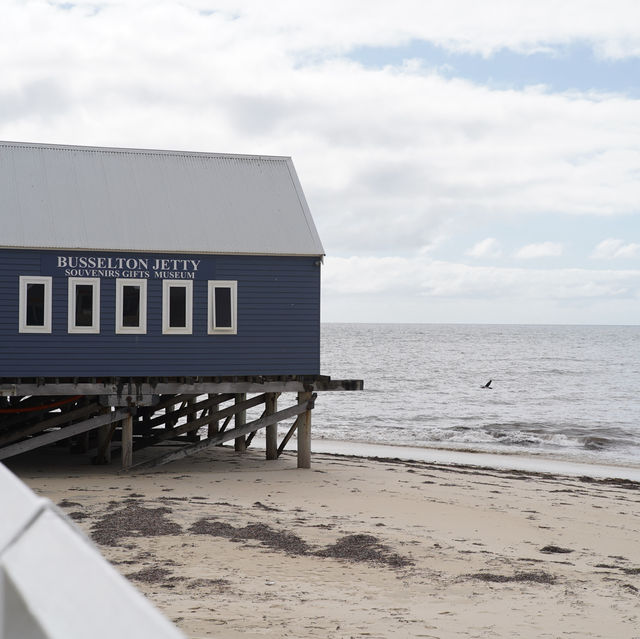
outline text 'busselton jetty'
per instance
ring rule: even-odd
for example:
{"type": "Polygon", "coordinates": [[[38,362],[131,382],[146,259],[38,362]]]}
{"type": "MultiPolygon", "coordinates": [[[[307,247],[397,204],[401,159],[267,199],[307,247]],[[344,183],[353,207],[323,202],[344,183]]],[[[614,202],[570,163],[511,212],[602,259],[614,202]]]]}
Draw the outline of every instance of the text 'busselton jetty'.
{"type": "Polygon", "coordinates": [[[0,460],[56,441],[69,440],[101,462],[109,461],[112,450],[120,448],[125,469],[133,465],[133,452],[160,442],[178,442],[171,452],[143,463],[160,464],[233,439],[237,451],[244,450],[258,430],[265,429],[267,459],[276,459],[297,429],[299,467],[309,467],[311,414],[317,391],[362,390],[361,380],[334,380],[320,374],[320,275],[324,251],[290,158],[0,142],[0,460]],[[293,420],[284,438],[278,442],[278,422],[293,420]],[[295,399],[286,409],[282,406],[285,393],[295,399]],[[262,407],[261,416],[247,420],[247,414],[262,407]]]}

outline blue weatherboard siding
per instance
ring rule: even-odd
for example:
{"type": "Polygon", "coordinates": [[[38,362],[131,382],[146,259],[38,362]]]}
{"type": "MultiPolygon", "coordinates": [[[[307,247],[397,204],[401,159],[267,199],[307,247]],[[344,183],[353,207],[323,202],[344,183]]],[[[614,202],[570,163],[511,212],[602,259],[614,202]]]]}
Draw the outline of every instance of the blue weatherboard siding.
{"type": "MultiPolygon", "coordinates": [[[[139,376],[318,375],[320,366],[320,268],[315,257],[216,255],[176,255],[164,254],[52,251],[0,249],[0,377],[86,377],[139,376]],[[122,259],[147,259],[151,268],[157,259],[201,260],[196,273],[189,262],[180,264],[174,273],[193,280],[193,335],[162,335],[162,281],[150,267],[147,287],[147,333],[140,335],[115,334],[115,276],[100,277],[100,334],[69,334],[67,329],[68,279],[58,261],[59,256],[85,257],[84,266],[128,270],[122,259]],[[48,275],[52,277],[52,334],[18,333],[19,280],[21,276],[48,275]],[[207,280],[234,280],[238,282],[237,335],[207,335],[207,280]]],[[[86,272],[80,276],[95,277],[96,273],[86,272]]]]}

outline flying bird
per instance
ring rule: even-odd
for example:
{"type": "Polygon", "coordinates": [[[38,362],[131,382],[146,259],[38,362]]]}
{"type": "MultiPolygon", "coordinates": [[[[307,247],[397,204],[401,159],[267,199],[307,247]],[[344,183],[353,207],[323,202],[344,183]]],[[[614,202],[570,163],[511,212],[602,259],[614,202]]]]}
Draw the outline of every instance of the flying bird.
{"type": "Polygon", "coordinates": [[[491,378],[486,384],[482,386],[482,388],[491,389],[492,389],[490,385],[491,385],[492,381],[491,378]]]}

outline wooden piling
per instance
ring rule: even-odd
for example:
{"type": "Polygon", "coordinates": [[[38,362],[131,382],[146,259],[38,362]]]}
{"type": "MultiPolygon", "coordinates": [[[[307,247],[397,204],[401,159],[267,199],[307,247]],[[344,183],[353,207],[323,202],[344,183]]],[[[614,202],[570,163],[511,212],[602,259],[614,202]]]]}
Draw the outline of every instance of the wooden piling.
{"type": "MultiPolygon", "coordinates": [[[[301,415],[298,423],[297,436],[297,468],[309,469],[311,464],[311,407],[309,406],[305,412],[301,415]]],[[[312,392],[303,392],[298,394],[298,402],[311,401],[312,397],[312,392]]]]}
{"type": "Polygon", "coordinates": [[[175,420],[167,416],[175,411],[176,407],[172,402],[171,404],[167,405],[165,409],[165,414],[167,417],[165,422],[165,429],[169,431],[173,428],[175,424],[175,420]]]}
{"type": "Polygon", "coordinates": [[[111,441],[114,430],[114,425],[107,424],[97,429],[97,435],[98,449],[95,461],[96,464],[109,464],[111,461],[111,441]]]}
{"type": "MultiPolygon", "coordinates": [[[[278,426],[277,422],[266,427],[266,460],[278,460],[278,443],[277,439],[278,435],[278,426]]],[[[278,394],[274,393],[267,393],[265,403],[265,415],[271,415],[277,412],[277,400],[278,394]]]]}
{"type": "MultiPolygon", "coordinates": [[[[188,411],[186,421],[189,425],[196,420],[197,416],[197,410],[193,407],[196,403],[195,398],[193,397],[187,401],[187,405],[188,411]]],[[[199,441],[199,437],[198,433],[197,429],[190,429],[187,431],[186,440],[193,442],[199,441]]],[[[203,413],[204,416],[204,410],[203,413]]]]}
{"type": "MultiPolygon", "coordinates": [[[[212,437],[219,432],[219,420],[213,420],[208,424],[207,435],[208,438],[212,437]]],[[[215,400],[218,394],[214,393],[215,394],[208,394],[208,399],[215,400]]],[[[218,408],[213,405],[209,412],[213,412],[218,408]]]]}
{"type": "Polygon", "coordinates": [[[122,421],[122,469],[128,469],[132,466],[133,456],[133,418],[129,413],[122,421]]]}
{"type": "MultiPolygon", "coordinates": [[[[234,439],[234,448],[236,452],[246,452],[246,442],[245,435],[242,435],[234,439]]],[[[240,410],[235,415],[235,428],[242,428],[246,423],[246,410],[240,410]]],[[[237,393],[235,396],[235,403],[238,404],[246,400],[246,393],[237,393]]]]}

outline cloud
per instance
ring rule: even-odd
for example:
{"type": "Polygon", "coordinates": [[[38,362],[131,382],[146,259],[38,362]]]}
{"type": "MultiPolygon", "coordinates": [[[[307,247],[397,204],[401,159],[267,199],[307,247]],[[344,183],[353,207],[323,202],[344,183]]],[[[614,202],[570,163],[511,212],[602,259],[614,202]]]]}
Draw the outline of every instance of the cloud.
{"type": "Polygon", "coordinates": [[[323,273],[323,290],[330,295],[342,295],[351,296],[375,294],[381,296],[387,294],[408,297],[416,295],[437,298],[468,298],[528,300],[640,299],[640,270],[540,269],[505,268],[463,265],[458,263],[432,260],[425,258],[394,258],[360,257],[344,258],[328,257],[323,273]]]}
{"type": "Polygon", "coordinates": [[[492,258],[499,257],[502,253],[499,242],[494,238],[487,238],[481,241],[480,241],[467,251],[467,254],[473,257],[482,258],[492,258]]]}
{"type": "Polygon", "coordinates": [[[632,258],[640,255],[640,244],[636,243],[625,243],[623,240],[610,238],[598,243],[590,257],[597,259],[632,258]]]}
{"type": "Polygon", "coordinates": [[[66,113],[72,108],[72,97],[68,95],[63,86],[58,83],[43,79],[36,80],[26,83],[16,90],[6,92],[0,89],[0,123],[33,117],[38,117],[45,112],[49,119],[53,119],[58,115],[66,113]]]}
{"type": "Polygon", "coordinates": [[[561,256],[563,252],[563,246],[561,243],[546,241],[548,242],[528,244],[519,249],[515,254],[515,258],[526,259],[532,259],[546,257],[554,257],[561,256]]]}
{"type": "MultiPolygon", "coordinates": [[[[566,0],[560,5],[552,0],[512,0],[507,3],[500,0],[491,0],[481,3],[470,0],[436,0],[426,3],[421,0],[398,0],[390,7],[389,3],[353,0],[348,3],[337,0],[310,1],[302,3],[292,3],[286,0],[273,0],[268,3],[249,3],[236,0],[219,1],[214,4],[217,14],[241,23],[246,32],[254,37],[274,32],[281,36],[286,50],[315,52],[328,50],[340,53],[357,46],[396,46],[419,40],[429,41],[451,50],[477,53],[487,56],[501,49],[530,53],[577,41],[592,43],[598,54],[604,57],[636,56],[640,51],[640,38],[636,26],[640,21],[640,10],[635,0],[591,0],[587,6],[582,0],[566,0]]],[[[212,3],[206,0],[186,0],[183,4],[193,9],[211,9],[212,3]]]]}
{"type": "Polygon", "coordinates": [[[626,12],[585,10],[578,1],[561,10],[549,3],[513,3],[518,10],[492,12],[474,2],[448,3],[401,2],[390,12],[384,3],[313,3],[256,3],[195,1],[124,3],[108,0],[95,7],[79,4],[63,10],[47,3],[10,1],[4,8],[0,39],[3,68],[3,103],[15,107],[0,114],[0,134],[3,138],[130,146],[142,146],[293,155],[317,216],[327,219],[328,243],[343,250],[342,221],[347,217],[355,233],[345,238],[352,248],[384,250],[391,243],[410,250],[431,240],[432,231],[454,216],[468,220],[477,215],[511,216],[526,203],[525,214],[551,210],[564,214],[605,215],[635,211],[640,197],[640,132],[636,125],[639,102],[622,97],[591,94],[550,95],[539,87],[524,91],[492,90],[466,81],[446,79],[415,63],[396,68],[368,70],[340,55],[359,45],[391,46],[420,38],[484,52],[503,47],[538,47],[547,42],[564,42],[578,37],[623,49],[635,42],[630,25],[639,9],[632,3],[622,3],[626,12]],[[21,106],[33,87],[45,86],[51,100],[33,100],[27,113],[21,106]]]}
{"type": "Polygon", "coordinates": [[[462,80],[445,78],[417,61],[369,70],[346,57],[359,46],[390,47],[422,40],[448,48],[490,55],[501,48],[523,51],[547,49],[579,40],[610,56],[629,56],[640,50],[638,29],[640,5],[631,1],[590,3],[588,11],[579,0],[569,0],[560,7],[548,0],[488,4],[471,2],[399,0],[390,11],[388,3],[322,1],[310,3],[193,0],[125,3],[118,0],[63,5],[37,1],[6,0],[0,32],[0,54],[3,60],[3,85],[0,91],[0,139],[283,155],[292,155],[327,252],[336,255],[408,256],[444,237],[483,223],[541,214],[606,216],[636,214],[640,193],[640,130],[637,125],[638,99],[594,92],[553,94],[538,86],[523,90],[493,89],[462,80]]]}

